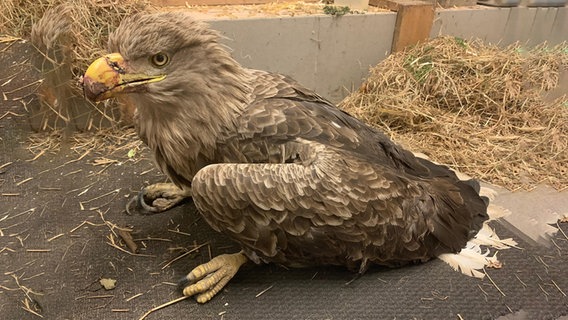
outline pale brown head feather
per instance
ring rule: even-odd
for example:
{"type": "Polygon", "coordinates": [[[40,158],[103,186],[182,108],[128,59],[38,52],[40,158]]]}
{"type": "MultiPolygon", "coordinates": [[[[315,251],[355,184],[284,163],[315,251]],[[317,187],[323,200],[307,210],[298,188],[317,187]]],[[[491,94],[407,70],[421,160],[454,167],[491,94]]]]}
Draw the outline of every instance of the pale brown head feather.
{"type": "Polygon", "coordinates": [[[148,84],[144,91],[130,96],[138,109],[138,127],[141,138],[155,151],[158,164],[165,173],[177,173],[190,181],[192,177],[198,169],[196,165],[198,156],[211,157],[214,143],[222,130],[234,127],[236,118],[249,101],[252,90],[249,85],[251,76],[249,71],[233,60],[223,45],[219,43],[220,33],[210,29],[207,24],[192,19],[188,14],[180,12],[169,12],[153,14],[138,14],[125,19],[109,39],[109,51],[119,52],[124,58],[130,72],[152,75],[165,74],[166,78],[161,81],[148,84]],[[158,53],[166,53],[170,60],[168,64],[160,68],[154,67],[150,62],[151,57],[158,53]]]}

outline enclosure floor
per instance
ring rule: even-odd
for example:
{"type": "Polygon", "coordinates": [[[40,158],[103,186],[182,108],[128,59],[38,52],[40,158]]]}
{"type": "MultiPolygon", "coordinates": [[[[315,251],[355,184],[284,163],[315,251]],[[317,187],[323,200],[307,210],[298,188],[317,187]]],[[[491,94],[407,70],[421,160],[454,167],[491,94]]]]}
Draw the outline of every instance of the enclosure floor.
{"type": "MultiPolygon", "coordinates": [[[[87,156],[76,162],[78,156],[68,150],[31,161],[32,156],[26,149],[27,127],[20,119],[2,119],[0,123],[3,132],[1,164],[13,162],[2,170],[2,193],[18,196],[1,196],[2,210],[0,225],[3,235],[0,239],[2,269],[0,273],[0,313],[4,319],[33,319],[37,317],[22,309],[26,288],[33,291],[27,294],[36,301],[45,319],[136,319],[153,307],[181,296],[174,283],[198,264],[220,253],[239,251],[238,247],[206,225],[191,203],[158,215],[126,215],[124,208],[129,199],[144,185],[165,180],[156,170],[140,175],[154,166],[146,158],[132,164],[129,160],[113,164],[99,174],[102,167],[94,165],[95,156],[87,156]],[[145,240],[139,253],[152,256],[134,256],[112,247],[108,238],[114,225],[131,228],[134,239],[152,238],[165,240],[145,240]],[[197,254],[184,257],[166,266],[168,262],[197,245],[208,243],[197,254]],[[117,279],[116,289],[105,291],[99,284],[99,278],[117,279]],[[27,183],[16,184],[31,177],[27,183]]],[[[560,233],[553,237],[557,246],[546,247],[527,243],[508,230],[494,223],[501,237],[515,237],[523,249],[511,249],[498,252],[504,268],[486,270],[494,283],[487,278],[480,280],[461,275],[439,260],[399,269],[373,269],[347,286],[354,274],[340,268],[320,268],[289,270],[273,265],[249,267],[241,271],[217,297],[205,305],[199,305],[190,298],[150,315],[149,319],[209,318],[239,319],[457,319],[459,314],[463,319],[492,319],[520,310],[532,315],[530,319],[554,319],[568,312],[566,265],[568,261],[568,239],[560,233]]],[[[540,190],[520,198],[507,193],[505,206],[516,208],[514,214],[525,214],[522,204],[528,196],[538,202],[538,192],[546,192],[548,201],[540,206],[546,211],[556,201],[566,206],[566,194],[550,194],[550,190],[540,190]]],[[[559,225],[568,233],[568,223],[559,225]]]]}
{"type": "MultiPolygon", "coordinates": [[[[93,152],[82,158],[71,150],[72,142],[64,143],[59,152],[46,154],[31,162],[33,155],[28,151],[30,131],[26,118],[21,107],[9,100],[0,100],[0,204],[0,319],[40,319],[25,308],[30,308],[47,319],[137,319],[152,308],[181,296],[176,284],[179,279],[197,265],[220,253],[237,252],[239,247],[208,227],[191,202],[158,215],[127,215],[124,209],[127,202],[142,186],[166,180],[155,168],[146,153],[137,155],[134,160],[122,155],[107,167],[99,164],[103,155],[93,152]],[[119,242],[118,227],[130,229],[139,246],[139,256],[120,250],[111,245],[119,242]],[[115,289],[106,290],[98,283],[102,277],[117,280],[115,289]],[[176,257],[202,244],[198,251],[173,261],[176,257]]],[[[560,232],[553,236],[554,243],[548,247],[527,241],[512,230],[498,223],[492,223],[501,237],[515,237],[521,249],[504,250],[497,253],[503,268],[485,270],[489,276],[482,280],[463,276],[439,260],[397,269],[373,268],[359,279],[347,284],[355,275],[343,269],[326,267],[288,270],[275,265],[247,266],[209,303],[200,305],[190,298],[151,314],[148,319],[479,319],[557,319],[568,314],[568,278],[565,273],[568,262],[568,237],[560,232]]],[[[568,208],[568,194],[540,188],[535,191],[515,194],[505,192],[497,199],[500,204],[513,210],[513,215],[533,215],[537,207],[543,212],[568,208]]],[[[568,233],[568,223],[559,223],[564,233],[568,233]]]]}

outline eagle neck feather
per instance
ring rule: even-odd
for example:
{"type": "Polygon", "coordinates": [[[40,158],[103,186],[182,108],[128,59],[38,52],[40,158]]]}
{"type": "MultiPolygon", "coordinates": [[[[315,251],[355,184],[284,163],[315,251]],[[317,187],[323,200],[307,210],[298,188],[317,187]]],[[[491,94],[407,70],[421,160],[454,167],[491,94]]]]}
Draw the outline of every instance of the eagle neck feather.
{"type": "Polygon", "coordinates": [[[188,88],[175,95],[167,96],[155,96],[155,100],[150,100],[145,97],[137,101],[138,111],[138,132],[140,136],[154,153],[156,162],[162,171],[175,181],[174,175],[181,176],[189,182],[200,168],[213,162],[217,144],[226,131],[235,132],[237,119],[251,100],[251,89],[249,84],[251,77],[247,69],[238,67],[230,73],[224,75],[225,83],[215,83],[209,80],[207,88],[188,88]]]}

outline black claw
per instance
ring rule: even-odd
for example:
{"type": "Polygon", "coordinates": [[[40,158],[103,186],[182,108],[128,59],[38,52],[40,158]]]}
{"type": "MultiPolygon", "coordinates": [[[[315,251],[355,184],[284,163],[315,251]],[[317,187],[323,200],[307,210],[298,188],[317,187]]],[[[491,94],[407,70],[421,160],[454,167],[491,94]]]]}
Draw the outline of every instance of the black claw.
{"type": "Polygon", "coordinates": [[[134,203],[134,207],[140,212],[138,213],[147,214],[157,213],[158,211],[154,206],[148,205],[145,201],[145,191],[143,188],[138,194],[130,199],[126,206],[126,212],[129,216],[133,214],[131,210],[131,209],[134,203]]]}
{"type": "Polygon", "coordinates": [[[134,202],[136,201],[137,197],[138,196],[135,196],[131,198],[128,202],[125,209],[126,209],[126,213],[129,215],[132,215],[132,212],[130,210],[131,207],[134,202]]]}
{"type": "Polygon", "coordinates": [[[183,276],[178,282],[178,289],[179,291],[183,291],[184,288],[191,284],[194,284],[186,277],[188,276],[183,276]]]}
{"type": "Polygon", "coordinates": [[[355,274],[355,275],[352,279],[345,283],[346,286],[350,285],[352,283],[360,278],[363,274],[359,272],[355,274]]]}
{"type": "Polygon", "coordinates": [[[145,189],[142,189],[136,197],[137,199],[138,207],[141,209],[142,213],[148,214],[151,213],[155,213],[160,212],[156,208],[152,206],[147,204],[145,201],[145,189]]]}

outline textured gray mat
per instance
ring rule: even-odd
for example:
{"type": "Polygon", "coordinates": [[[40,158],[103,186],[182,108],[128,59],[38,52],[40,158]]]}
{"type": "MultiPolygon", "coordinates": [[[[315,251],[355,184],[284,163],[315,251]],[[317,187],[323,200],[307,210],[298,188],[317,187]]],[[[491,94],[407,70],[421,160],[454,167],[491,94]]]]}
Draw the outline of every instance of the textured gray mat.
{"type": "MultiPolygon", "coordinates": [[[[31,155],[26,149],[27,131],[23,120],[12,118],[1,121],[3,133],[1,164],[13,162],[2,170],[2,193],[18,193],[18,196],[2,196],[2,217],[7,216],[0,224],[4,236],[0,237],[2,269],[0,276],[1,294],[0,313],[8,319],[37,318],[22,308],[26,289],[17,290],[16,275],[19,285],[42,295],[29,294],[41,308],[40,313],[49,319],[76,319],[80,318],[127,319],[137,318],[150,308],[179,296],[174,283],[194,266],[209,259],[207,245],[194,255],[189,255],[164,268],[164,264],[197,244],[208,243],[212,255],[239,250],[229,240],[211,230],[199,217],[190,202],[167,213],[150,216],[126,215],[123,209],[128,199],[143,185],[164,180],[156,170],[140,175],[153,167],[147,158],[134,163],[125,158],[98,174],[101,167],[93,166],[94,155],[72,162],[78,156],[68,150],[30,162],[31,155]],[[104,224],[99,212],[105,212],[103,218],[110,223],[132,228],[134,238],[157,238],[169,240],[146,240],[143,253],[153,257],[132,256],[108,245],[111,228],[104,224]],[[97,282],[102,277],[117,279],[117,288],[106,292],[97,282]],[[15,184],[30,177],[34,178],[20,185],[15,184]]],[[[554,319],[568,312],[566,265],[568,252],[568,239],[559,233],[555,238],[556,245],[548,248],[520,243],[524,250],[511,249],[498,253],[504,268],[487,270],[493,281],[468,278],[452,270],[438,259],[424,264],[398,269],[375,268],[359,279],[348,285],[354,274],[340,268],[321,268],[286,270],[278,266],[251,266],[241,271],[221,294],[207,305],[198,305],[192,300],[186,300],[151,315],[150,319],[169,319],[182,317],[240,319],[264,318],[283,319],[445,319],[462,317],[466,319],[492,319],[522,309],[536,319],[554,319]]],[[[513,236],[506,229],[494,224],[502,237],[513,236]]]]}

